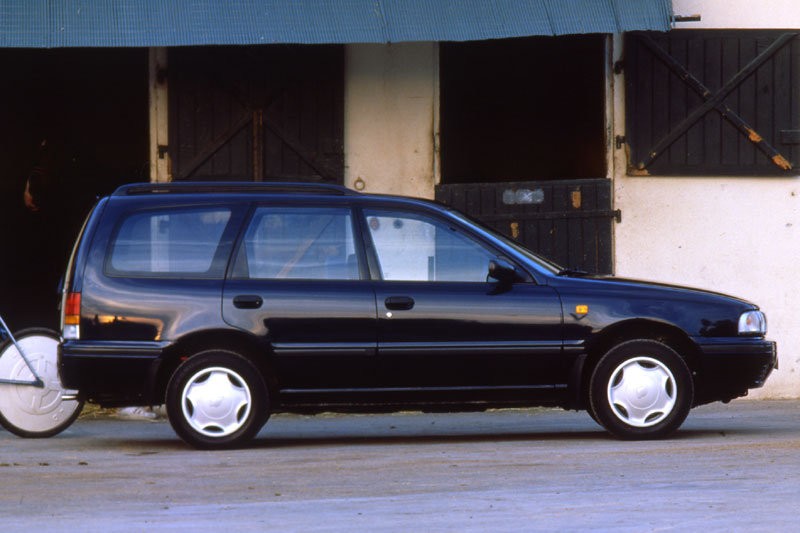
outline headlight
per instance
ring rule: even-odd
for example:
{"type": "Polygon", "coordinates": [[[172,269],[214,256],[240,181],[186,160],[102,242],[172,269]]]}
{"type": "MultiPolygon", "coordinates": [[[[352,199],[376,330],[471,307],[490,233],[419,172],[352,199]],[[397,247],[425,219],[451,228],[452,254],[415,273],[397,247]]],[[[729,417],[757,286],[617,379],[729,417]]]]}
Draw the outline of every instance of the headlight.
{"type": "Polygon", "coordinates": [[[739,318],[738,329],[739,335],[757,336],[766,334],[767,326],[766,318],[763,312],[754,310],[743,313],[739,318]]]}

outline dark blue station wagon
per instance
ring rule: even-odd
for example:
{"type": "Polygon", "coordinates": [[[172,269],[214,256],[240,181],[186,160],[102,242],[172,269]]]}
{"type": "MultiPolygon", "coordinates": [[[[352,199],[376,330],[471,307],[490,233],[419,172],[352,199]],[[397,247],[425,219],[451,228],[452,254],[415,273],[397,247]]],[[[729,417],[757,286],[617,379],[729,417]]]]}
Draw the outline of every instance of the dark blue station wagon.
{"type": "Polygon", "coordinates": [[[660,438],[678,429],[693,406],[715,401],[729,401],[763,385],[777,363],[775,343],[765,340],[766,319],[756,305],[738,299],[704,291],[568,271],[450,209],[425,200],[359,193],[334,185],[270,183],[176,183],[127,185],[99,201],[88,218],[69,263],[64,294],[59,368],[63,385],[106,407],[165,403],[170,423],[181,438],[200,449],[240,446],[254,437],[273,412],[363,411],[409,409],[456,411],[517,406],[551,405],[585,410],[610,432],[622,438],[660,438]]]}

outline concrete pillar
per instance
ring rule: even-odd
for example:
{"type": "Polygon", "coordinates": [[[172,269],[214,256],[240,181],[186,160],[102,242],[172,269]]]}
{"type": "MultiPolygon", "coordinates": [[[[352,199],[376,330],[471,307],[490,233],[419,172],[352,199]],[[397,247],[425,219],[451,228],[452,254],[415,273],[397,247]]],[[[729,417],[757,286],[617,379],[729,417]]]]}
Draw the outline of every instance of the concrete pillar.
{"type": "Polygon", "coordinates": [[[168,182],[172,180],[169,156],[167,151],[168,143],[168,94],[167,71],[167,47],[149,48],[149,75],[148,84],[149,88],[150,178],[150,182],[168,182]]]}
{"type": "Polygon", "coordinates": [[[349,187],[367,192],[390,193],[432,198],[438,173],[438,156],[435,149],[435,140],[438,136],[438,44],[426,42],[382,45],[370,44],[346,45],[345,68],[345,184],[349,187]]]}

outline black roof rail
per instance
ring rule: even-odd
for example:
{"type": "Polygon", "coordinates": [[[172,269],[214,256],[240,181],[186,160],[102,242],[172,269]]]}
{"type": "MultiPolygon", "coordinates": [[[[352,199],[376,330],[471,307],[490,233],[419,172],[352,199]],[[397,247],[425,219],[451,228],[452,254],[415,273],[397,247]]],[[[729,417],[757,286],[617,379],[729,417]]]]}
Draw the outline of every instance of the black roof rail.
{"type": "Polygon", "coordinates": [[[283,193],[306,193],[340,195],[356,195],[361,194],[338,184],[307,182],[228,182],[224,181],[208,182],[187,182],[149,183],[133,183],[120,186],[111,195],[116,196],[122,196],[175,193],[252,193],[256,192],[283,193]]]}

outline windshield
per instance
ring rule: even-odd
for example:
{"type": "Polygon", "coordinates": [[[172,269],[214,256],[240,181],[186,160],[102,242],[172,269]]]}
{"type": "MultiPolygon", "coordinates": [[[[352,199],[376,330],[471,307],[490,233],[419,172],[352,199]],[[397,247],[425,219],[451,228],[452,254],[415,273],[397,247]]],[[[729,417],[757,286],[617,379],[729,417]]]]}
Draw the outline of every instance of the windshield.
{"type": "Polygon", "coordinates": [[[501,241],[516,252],[540,266],[544,269],[554,274],[558,274],[566,270],[556,263],[531,251],[512,239],[489,227],[477,220],[456,210],[449,209],[449,212],[461,220],[477,227],[494,238],[501,241]]]}

